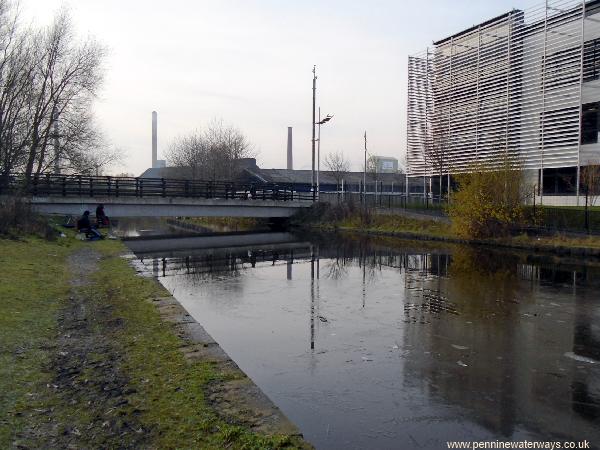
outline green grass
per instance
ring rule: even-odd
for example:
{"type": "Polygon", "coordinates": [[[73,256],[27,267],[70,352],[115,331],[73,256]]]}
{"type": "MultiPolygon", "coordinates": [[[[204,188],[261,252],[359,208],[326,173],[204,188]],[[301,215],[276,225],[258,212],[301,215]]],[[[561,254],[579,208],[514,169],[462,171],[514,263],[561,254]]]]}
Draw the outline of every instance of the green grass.
{"type": "MultiPolygon", "coordinates": [[[[58,429],[58,435],[65,435],[71,430],[78,430],[80,437],[69,437],[76,446],[84,448],[114,448],[135,443],[136,435],[105,435],[100,425],[108,412],[90,400],[88,393],[72,392],[68,388],[57,390],[51,388],[57,373],[53,373],[51,361],[56,357],[59,326],[58,318],[70,295],[68,256],[82,246],[89,245],[102,253],[98,271],[92,275],[92,284],[82,288],[86,299],[86,306],[92,313],[92,332],[107,338],[111,352],[99,348],[87,354],[85,368],[75,377],[78,383],[105,383],[96,368],[112,364],[127,382],[123,395],[127,401],[110,413],[113,420],[124,426],[129,423],[141,424],[144,442],[151,448],[203,448],[210,449],[235,448],[244,449],[307,448],[307,444],[297,438],[284,435],[270,436],[255,433],[243,426],[223,422],[205,399],[205,391],[209,383],[232,376],[221,373],[211,362],[187,360],[181,351],[182,341],[175,335],[172,324],[163,321],[150,299],[168,294],[155,280],[138,277],[125,260],[119,257],[125,248],[119,241],[78,242],[70,235],[53,243],[32,237],[20,241],[0,240],[0,448],[10,448],[23,429],[43,430],[50,414],[58,429]]],[[[27,438],[30,443],[44,445],[44,435],[27,438]]]]}
{"type": "MultiPolygon", "coordinates": [[[[181,340],[173,334],[172,325],[162,321],[156,309],[148,300],[154,296],[167,294],[154,281],[134,276],[132,269],[121,258],[109,257],[101,262],[101,269],[94,277],[97,286],[103,286],[101,302],[114,306],[114,315],[123,318],[126,326],[115,334],[115,340],[121,344],[125,355],[125,371],[135,392],[129,399],[132,408],[142,411],[140,418],[145,428],[150,429],[155,437],[153,443],[158,448],[222,448],[226,447],[256,449],[294,447],[300,443],[287,436],[268,437],[255,434],[242,427],[224,423],[217,417],[205,400],[204,393],[207,384],[224,376],[216,370],[212,362],[188,362],[180,351],[181,340]]],[[[115,252],[114,243],[108,243],[114,248],[104,248],[106,255],[115,252]]]]}
{"type": "Polygon", "coordinates": [[[263,220],[255,218],[233,217],[199,217],[195,218],[184,218],[183,221],[188,223],[201,226],[218,231],[249,231],[255,229],[260,226],[265,226],[266,222],[263,220]]]}
{"type": "Polygon", "coordinates": [[[352,216],[337,223],[336,226],[343,229],[358,229],[366,231],[408,233],[425,236],[448,237],[452,237],[449,225],[445,223],[431,220],[423,220],[410,218],[399,215],[377,215],[373,214],[367,221],[363,221],[359,215],[352,216]]]}
{"type": "Polygon", "coordinates": [[[24,421],[19,418],[19,414],[36,402],[40,396],[40,386],[45,386],[52,378],[52,374],[45,372],[56,333],[58,312],[69,293],[69,276],[66,260],[69,253],[79,244],[75,241],[66,239],[51,243],[38,238],[29,238],[21,241],[0,239],[0,448],[9,448],[16,434],[24,427],[24,421]]]}
{"type": "MultiPolygon", "coordinates": [[[[451,230],[451,225],[443,222],[410,218],[399,215],[382,215],[372,214],[362,217],[358,212],[340,220],[318,221],[311,221],[314,227],[329,230],[341,229],[384,234],[388,233],[407,238],[414,237],[443,239],[451,241],[466,241],[458,236],[451,230]]],[[[575,236],[559,233],[548,236],[529,236],[525,234],[511,237],[502,237],[494,239],[477,240],[478,243],[486,243],[494,245],[539,248],[551,250],[563,248],[594,249],[600,248],[600,236],[575,236]]]]}
{"type": "MultiPolygon", "coordinates": [[[[584,205],[578,206],[557,206],[541,205],[537,204],[535,208],[550,209],[560,210],[575,211],[582,211],[586,210],[584,205]]],[[[595,205],[593,206],[588,206],[589,211],[600,211],[600,207],[599,205],[595,205]]],[[[533,207],[530,204],[529,207],[533,207]]],[[[581,201],[585,201],[584,199],[581,201]]]]}
{"type": "Polygon", "coordinates": [[[554,247],[559,248],[586,248],[595,249],[600,248],[600,237],[596,236],[578,237],[569,236],[564,234],[557,233],[557,234],[550,236],[544,236],[534,237],[523,235],[513,237],[509,240],[515,243],[532,244],[539,246],[545,246],[550,248],[554,247]]]}

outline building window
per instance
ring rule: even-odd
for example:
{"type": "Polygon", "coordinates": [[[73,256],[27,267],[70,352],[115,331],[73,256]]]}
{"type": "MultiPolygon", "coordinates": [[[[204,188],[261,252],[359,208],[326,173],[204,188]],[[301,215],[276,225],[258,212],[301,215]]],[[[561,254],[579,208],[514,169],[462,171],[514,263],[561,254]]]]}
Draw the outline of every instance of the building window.
{"type": "Polygon", "coordinates": [[[543,191],[544,195],[572,195],[576,193],[576,181],[577,167],[565,167],[563,168],[547,168],[543,170],[543,191]]]}
{"type": "Polygon", "coordinates": [[[600,38],[585,42],[584,47],[583,76],[583,80],[584,82],[596,80],[600,78],[600,38]]]}
{"type": "Polygon", "coordinates": [[[598,142],[598,134],[599,128],[598,124],[599,114],[598,116],[599,102],[587,104],[582,105],[582,117],[581,144],[592,144],[598,142]]]}

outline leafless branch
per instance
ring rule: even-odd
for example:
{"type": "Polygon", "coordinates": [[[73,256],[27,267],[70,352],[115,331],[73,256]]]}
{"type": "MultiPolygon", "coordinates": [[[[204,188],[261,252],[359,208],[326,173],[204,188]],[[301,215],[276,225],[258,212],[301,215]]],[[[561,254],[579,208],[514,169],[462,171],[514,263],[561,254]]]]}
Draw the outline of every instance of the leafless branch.
{"type": "Polygon", "coordinates": [[[254,151],[244,134],[238,129],[230,125],[225,125],[221,120],[212,120],[204,131],[195,131],[185,136],[175,139],[168,150],[167,159],[171,165],[190,168],[192,177],[196,179],[217,180],[232,179],[236,171],[236,161],[243,158],[254,157],[254,151]]]}
{"type": "Polygon", "coordinates": [[[324,165],[328,168],[332,175],[335,179],[339,190],[341,182],[345,175],[349,173],[350,169],[350,162],[346,158],[342,151],[331,153],[325,156],[324,165]]]}

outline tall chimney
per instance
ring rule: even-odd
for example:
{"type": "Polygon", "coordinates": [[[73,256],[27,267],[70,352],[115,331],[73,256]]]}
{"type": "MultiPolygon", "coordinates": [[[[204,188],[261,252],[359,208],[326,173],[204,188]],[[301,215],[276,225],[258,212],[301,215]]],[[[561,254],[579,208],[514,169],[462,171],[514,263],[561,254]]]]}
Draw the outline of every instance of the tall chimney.
{"type": "Polygon", "coordinates": [[[152,111],[152,168],[156,168],[157,166],[157,113],[156,111],[152,111]]]}
{"type": "Polygon", "coordinates": [[[293,163],[292,142],[292,127],[288,127],[287,149],[287,169],[289,170],[293,170],[293,163]]]}

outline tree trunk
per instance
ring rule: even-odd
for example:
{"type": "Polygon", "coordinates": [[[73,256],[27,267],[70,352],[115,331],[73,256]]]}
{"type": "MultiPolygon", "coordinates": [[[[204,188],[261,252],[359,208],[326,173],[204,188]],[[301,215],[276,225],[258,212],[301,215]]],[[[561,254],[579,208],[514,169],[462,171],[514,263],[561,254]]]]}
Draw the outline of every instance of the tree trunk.
{"type": "Polygon", "coordinates": [[[32,142],[29,148],[29,155],[26,167],[25,174],[27,180],[29,180],[32,174],[38,147],[39,143],[39,137],[37,136],[37,132],[33,133],[36,135],[32,140],[32,142]]]}

